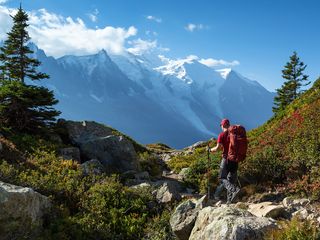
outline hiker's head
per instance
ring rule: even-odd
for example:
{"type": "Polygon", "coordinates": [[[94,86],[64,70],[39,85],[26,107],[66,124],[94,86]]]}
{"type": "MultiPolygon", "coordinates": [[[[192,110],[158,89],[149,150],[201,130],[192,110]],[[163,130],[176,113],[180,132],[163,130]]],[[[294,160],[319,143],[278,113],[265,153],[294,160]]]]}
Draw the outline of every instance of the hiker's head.
{"type": "Polygon", "coordinates": [[[228,129],[230,125],[230,123],[228,119],[222,119],[221,123],[220,124],[221,128],[224,129],[228,129]]]}

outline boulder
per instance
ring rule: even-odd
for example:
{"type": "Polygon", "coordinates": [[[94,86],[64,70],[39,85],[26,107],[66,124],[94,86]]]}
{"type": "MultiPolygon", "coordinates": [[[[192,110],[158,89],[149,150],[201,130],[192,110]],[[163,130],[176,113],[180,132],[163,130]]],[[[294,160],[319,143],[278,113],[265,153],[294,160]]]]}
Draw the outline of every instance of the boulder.
{"type": "Polygon", "coordinates": [[[305,198],[297,199],[296,199],[292,197],[285,197],[282,202],[285,207],[291,209],[298,210],[303,208],[310,204],[310,200],[305,198]]]}
{"type": "Polygon", "coordinates": [[[64,159],[69,160],[73,160],[79,163],[81,162],[80,153],[80,152],[79,148],[75,147],[68,147],[66,148],[60,148],[58,152],[60,156],[64,159]]]}
{"type": "Polygon", "coordinates": [[[41,230],[44,215],[50,210],[51,204],[48,198],[42,195],[30,188],[22,187],[0,182],[0,225],[1,239],[22,239],[24,236],[24,234],[34,234],[41,230]]]}
{"type": "Polygon", "coordinates": [[[68,135],[71,142],[80,148],[80,151],[83,156],[88,159],[97,159],[104,165],[108,173],[123,172],[130,170],[138,170],[138,158],[133,143],[129,139],[110,128],[98,123],[86,121],[80,122],[66,121],[65,125],[68,132],[68,135]]]}
{"type": "Polygon", "coordinates": [[[254,215],[258,217],[268,217],[276,219],[283,217],[287,217],[288,215],[283,205],[277,205],[271,202],[261,202],[263,203],[251,204],[248,207],[248,211],[254,215]]]}
{"type": "Polygon", "coordinates": [[[64,121],[64,126],[66,127],[70,141],[74,144],[76,144],[86,142],[98,138],[113,135],[115,135],[115,131],[111,128],[95,122],[91,121],[84,121],[80,122],[70,121],[64,121]]]}
{"type": "Polygon", "coordinates": [[[187,240],[189,237],[194,225],[199,211],[206,206],[207,201],[207,197],[205,194],[203,197],[198,200],[194,199],[188,199],[188,200],[181,203],[175,210],[170,219],[170,223],[172,230],[179,240],[187,240]]]}
{"type": "Polygon", "coordinates": [[[170,223],[173,233],[177,236],[179,240],[188,240],[191,232],[195,223],[198,213],[197,209],[196,208],[196,204],[191,200],[187,200],[179,205],[175,210],[170,219],[170,223]]]}
{"type": "Polygon", "coordinates": [[[92,160],[84,162],[84,163],[80,165],[82,172],[84,176],[91,175],[91,174],[96,175],[102,174],[105,170],[104,166],[96,159],[92,159],[92,160]]]}
{"type": "Polygon", "coordinates": [[[157,190],[156,194],[156,198],[159,203],[170,203],[175,201],[179,201],[181,200],[181,196],[174,184],[173,184],[170,182],[164,182],[161,187],[157,190]]]}
{"type": "Polygon", "coordinates": [[[231,206],[227,206],[223,207],[207,207],[203,209],[199,212],[198,216],[190,236],[188,240],[227,240],[231,239],[238,240],[253,239],[257,240],[261,239],[262,240],[266,232],[271,229],[276,227],[276,223],[272,220],[264,217],[257,217],[253,215],[247,211],[242,209],[238,209],[231,206]]]}

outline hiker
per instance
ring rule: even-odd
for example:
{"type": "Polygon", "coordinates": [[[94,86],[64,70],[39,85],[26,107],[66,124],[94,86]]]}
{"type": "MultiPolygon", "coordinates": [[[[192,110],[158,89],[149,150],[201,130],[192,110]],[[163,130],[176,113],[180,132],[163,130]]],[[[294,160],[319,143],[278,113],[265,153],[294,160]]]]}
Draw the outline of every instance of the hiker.
{"type": "Polygon", "coordinates": [[[216,147],[210,149],[211,152],[215,152],[222,148],[223,151],[222,156],[222,160],[220,165],[220,169],[219,176],[220,183],[216,190],[214,194],[214,200],[220,200],[220,195],[224,187],[227,191],[227,204],[231,203],[240,190],[240,189],[237,185],[237,176],[238,162],[229,160],[228,161],[229,142],[230,144],[229,131],[230,123],[228,119],[223,119],[220,124],[222,131],[218,136],[217,143],[216,147]]]}

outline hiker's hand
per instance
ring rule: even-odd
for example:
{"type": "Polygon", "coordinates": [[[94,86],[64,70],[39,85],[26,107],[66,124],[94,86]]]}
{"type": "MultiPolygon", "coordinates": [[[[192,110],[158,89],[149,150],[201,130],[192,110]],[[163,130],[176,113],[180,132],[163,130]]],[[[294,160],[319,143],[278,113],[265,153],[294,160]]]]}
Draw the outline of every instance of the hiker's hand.
{"type": "Polygon", "coordinates": [[[216,152],[216,148],[210,148],[210,152],[216,152]]]}

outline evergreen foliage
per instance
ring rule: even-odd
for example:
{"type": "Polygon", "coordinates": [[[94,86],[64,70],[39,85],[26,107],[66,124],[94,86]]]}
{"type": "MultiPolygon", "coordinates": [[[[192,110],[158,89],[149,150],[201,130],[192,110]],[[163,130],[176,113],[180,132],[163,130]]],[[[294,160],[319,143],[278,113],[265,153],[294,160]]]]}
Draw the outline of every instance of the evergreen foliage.
{"type": "Polygon", "coordinates": [[[275,108],[273,106],[273,112],[277,113],[281,111],[294,100],[300,96],[302,91],[300,90],[302,86],[307,86],[310,82],[304,83],[308,80],[308,76],[303,73],[307,65],[306,65],[301,61],[296,52],[290,57],[290,61],[285,65],[282,71],[282,76],[285,80],[285,81],[281,88],[277,89],[277,95],[274,99],[275,108]]]}
{"type": "Polygon", "coordinates": [[[33,85],[26,84],[26,79],[33,81],[49,78],[48,74],[38,72],[37,68],[41,64],[38,60],[31,57],[33,51],[26,45],[30,39],[27,31],[28,23],[28,16],[21,6],[15,16],[13,16],[13,26],[11,30],[8,34],[8,38],[0,49],[0,111],[0,122],[2,129],[8,129],[20,132],[37,132],[44,129],[55,121],[55,117],[61,113],[55,110],[52,106],[59,102],[54,98],[54,94],[46,88],[33,85]]]}

